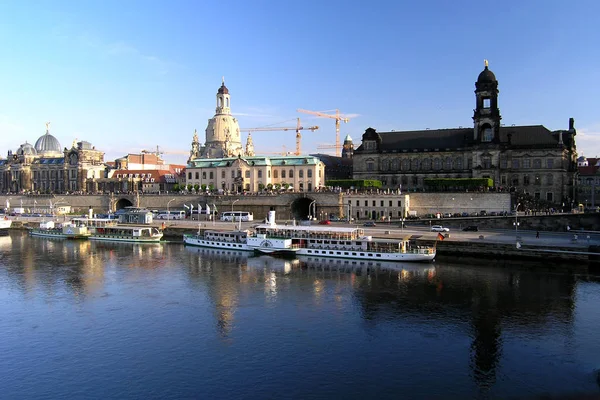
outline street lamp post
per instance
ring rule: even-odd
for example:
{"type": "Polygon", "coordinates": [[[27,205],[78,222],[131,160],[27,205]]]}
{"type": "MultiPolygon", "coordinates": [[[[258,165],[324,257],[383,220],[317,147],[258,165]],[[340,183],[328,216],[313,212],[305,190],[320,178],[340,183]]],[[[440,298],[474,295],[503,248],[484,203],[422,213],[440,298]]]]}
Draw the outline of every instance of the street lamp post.
{"type": "Polygon", "coordinates": [[[171,220],[170,215],[169,206],[171,202],[177,200],[174,198],[170,200],[167,203],[167,219],[171,220]]]}
{"type": "Polygon", "coordinates": [[[519,223],[518,222],[518,208],[520,205],[520,203],[518,203],[515,207],[515,223],[514,221],[515,228],[515,232],[516,240],[518,240],[518,227],[519,223]]]}
{"type": "MultiPolygon", "coordinates": [[[[234,208],[234,204],[241,199],[237,199],[233,201],[231,207],[232,217],[232,221],[235,228],[235,218],[233,214],[234,208]]],[[[240,219],[241,221],[241,216],[240,219]]]]}

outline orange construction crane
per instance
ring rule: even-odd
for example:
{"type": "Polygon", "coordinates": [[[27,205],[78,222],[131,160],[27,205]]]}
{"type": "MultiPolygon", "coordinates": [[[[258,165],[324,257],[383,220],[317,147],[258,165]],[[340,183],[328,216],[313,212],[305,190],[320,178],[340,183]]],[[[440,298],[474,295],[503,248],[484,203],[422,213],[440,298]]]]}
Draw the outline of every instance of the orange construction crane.
{"type": "Polygon", "coordinates": [[[296,148],[295,155],[300,155],[301,151],[301,137],[300,130],[307,130],[314,131],[319,129],[319,126],[303,127],[300,123],[300,118],[297,118],[297,127],[276,127],[258,128],[254,128],[240,129],[240,132],[246,132],[253,133],[251,132],[272,131],[283,131],[296,130],[296,148]]]}
{"type": "Polygon", "coordinates": [[[336,135],[335,146],[336,156],[341,157],[340,133],[340,120],[347,124],[350,118],[341,116],[338,109],[335,110],[335,115],[326,114],[321,112],[311,111],[302,109],[298,109],[297,112],[301,112],[303,113],[315,115],[319,117],[322,117],[335,119],[336,123],[336,135]]]}
{"type": "Polygon", "coordinates": [[[159,146],[157,144],[156,149],[156,151],[152,151],[146,150],[145,149],[141,150],[141,153],[146,154],[153,154],[157,156],[157,157],[161,156],[159,155],[168,154],[189,155],[189,151],[178,151],[180,150],[164,151],[160,150],[159,146]]]}

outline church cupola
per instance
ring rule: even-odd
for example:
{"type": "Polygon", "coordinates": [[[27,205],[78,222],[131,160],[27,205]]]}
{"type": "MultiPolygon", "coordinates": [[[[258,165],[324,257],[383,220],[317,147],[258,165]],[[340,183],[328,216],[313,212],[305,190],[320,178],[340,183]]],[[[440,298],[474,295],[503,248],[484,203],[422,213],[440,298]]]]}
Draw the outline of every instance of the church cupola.
{"type": "Polygon", "coordinates": [[[476,84],[475,82],[476,106],[473,117],[474,125],[474,141],[481,143],[498,143],[500,139],[500,123],[501,117],[498,105],[498,82],[493,72],[488,67],[488,61],[484,60],[485,68],[479,75],[476,84]]]}
{"type": "Polygon", "coordinates": [[[222,79],[222,84],[217,93],[217,101],[216,114],[231,114],[230,103],[230,97],[228,88],[224,85],[224,76],[222,79]]]}

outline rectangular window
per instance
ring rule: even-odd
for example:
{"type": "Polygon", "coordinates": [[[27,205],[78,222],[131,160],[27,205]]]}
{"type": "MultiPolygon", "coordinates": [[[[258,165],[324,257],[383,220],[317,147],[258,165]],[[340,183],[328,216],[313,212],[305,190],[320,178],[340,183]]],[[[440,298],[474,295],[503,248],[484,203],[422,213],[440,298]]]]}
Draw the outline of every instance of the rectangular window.
{"type": "Polygon", "coordinates": [[[518,169],[520,164],[518,159],[513,159],[512,162],[512,168],[514,169],[518,169]]]}
{"type": "Polygon", "coordinates": [[[380,206],[383,207],[384,206],[384,202],[382,199],[380,202],[380,206]]]}
{"type": "Polygon", "coordinates": [[[506,169],[508,167],[508,163],[506,159],[501,159],[500,163],[500,167],[503,169],[506,169]]]}
{"type": "Polygon", "coordinates": [[[287,171],[283,170],[281,172],[281,178],[284,179],[286,178],[286,172],[287,171]]]}
{"type": "Polygon", "coordinates": [[[483,108],[488,109],[490,108],[491,104],[491,100],[488,98],[484,98],[483,101],[483,108]]]}
{"type": "Polygon", "coordinates": [[[372,202],[372,206],[375,207],[376,206],[376,202],[374,199],[372,202]]]}
{"type": "Polygon", "coordinates": [[[401,200],[398,200],[398,204],[397,202],[399,208],[400,206],[401,208],[401,200]]]}
{"type": "Polygon", "coordinates": [[[209,179],[214,179],[214,174],[212,170],[210,173],[209,171],[209,179]]]}
{"type": "Polygon", "coordinates": [[[392,200],[390,200],[389,203],[389,207],[392,207],[392,200]]]}
{"type": "Polygon", "coordinates": [[[550,169],[554,168],[553,165],[554,164],[553,161],[555,160],[551,159],[547,159],[547,168],[550,169]]]}
{"type": "Polygon", "coordinates": [[[533,163],[533,167],[537,169],[540,169],[542,164],[542,163],[541,159],[534,159],[533,163]]]}
{"type": "Polygon", "coordinates": [[[203,171],[202,174],[202,179],[206,179],[206,171],[203,171]]]}
{"type": "Polygon", "coordinates": [[[534,198],[539,200],[541,196],[542,195],[538,192],[535,192],[534,194],[534,198]]]}
{"type": "Polygon", "coordinates": [[[258,178],[262,178],[262,170],[258,170],[258,178]]]}
{"type": "Polygon", "coordinates": [[[368,200],[366,200],[365,199],[364,204],[365,207],[368,206],[368,200]]]}
{"type": "Polygon", "coordinates": [[[233,170],[231,170],[231,177],[232,179],[235,178],[235,171],[233,170]]]}
{"type": "Polygon", "coordinates": [[[550,202],[553,202],[553,193],[551,192],[547,192],[546,195],[546,200],[550,202]]]}
{"type": "Polygon", "coordinates": [[[531,160],[529,159],[524,159],[523,162],[523,168],[527,169],[530,168],[531,168],[531,160]]]}
{"type": "Polygon", "coordinates": [[[358,200],[356,200],[356,206],[359,206],[360,204],[359,205],[360,201],[358,200]]]}
{"type": "Polygon", "coordinates": [[[500,177],[501,179],[501,185],[506,185],[507,181],[507,177],[504,175],[500,177]]]}

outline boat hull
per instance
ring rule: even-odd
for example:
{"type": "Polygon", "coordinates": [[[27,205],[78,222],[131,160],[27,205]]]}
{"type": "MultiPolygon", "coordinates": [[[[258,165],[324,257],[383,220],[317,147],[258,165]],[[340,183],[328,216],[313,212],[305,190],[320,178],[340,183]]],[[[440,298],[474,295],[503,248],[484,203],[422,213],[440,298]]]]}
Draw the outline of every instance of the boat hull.
{"type": "Polygon", "coordinates": [[[184,243],[187,245],[209,248],[222,249],[242,251],[254,251],[248,247],[246,243],[228,242],[208,240],[198,236],[192,235],[184,235],[184,243]]]}
{"type": "Polygon", "coordinates": [[[12,224],[12,220],[8,219],[1,219],[0,222],[0,236],[8,235],[9,231],[10,228],[12,224]]]}
{"type": "Polygon", "coordinates": [[[54,231],[44,230],[40,230],[34,229],[29,232],[30,235],[33,236],[49,238],[65,239],[78,240],[87,240],[90,235],[84,234],[67,234],[60,230],[54,231]]]}
{"type": "Polygon", "coordinates": [[[434,250],[427,253],[397,252],[383,253],[358,250],[331,250],[304,248],[301,248],[295,253],[299,256],[312,256],[334,258],[359,259],[362,260],[383,261],[398,262],[429,262],[433,260],[437,254],[434,250]]]}
{"type": "Polygon", "coordinates": [[[150,237],[138,237],[123,235],[102,235],[94,234],[89,236],[89,240],[120,242],[150,243],[156,243],[160,241],[163,235],[162,234],[150,237]]]}

